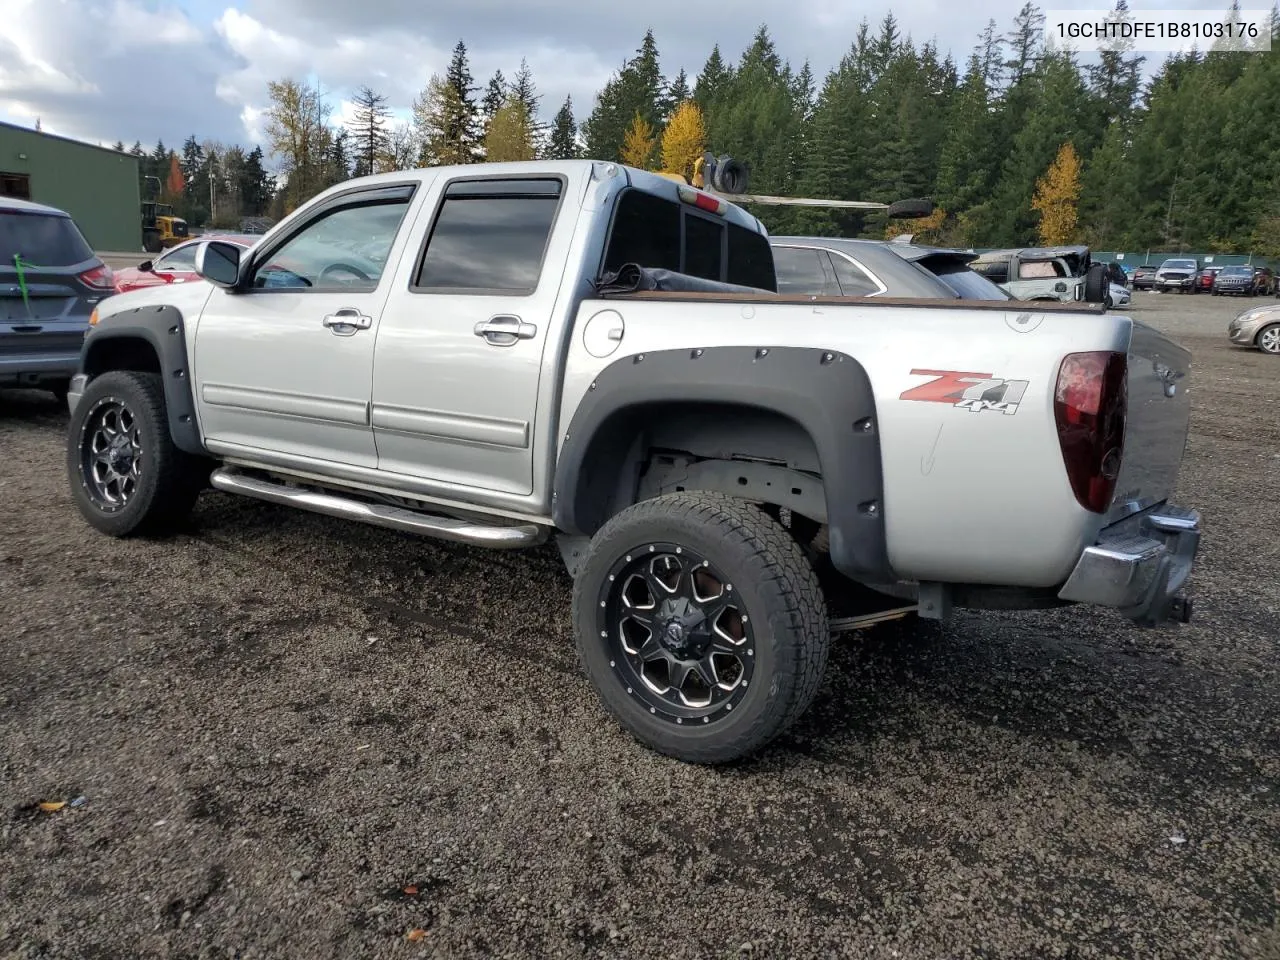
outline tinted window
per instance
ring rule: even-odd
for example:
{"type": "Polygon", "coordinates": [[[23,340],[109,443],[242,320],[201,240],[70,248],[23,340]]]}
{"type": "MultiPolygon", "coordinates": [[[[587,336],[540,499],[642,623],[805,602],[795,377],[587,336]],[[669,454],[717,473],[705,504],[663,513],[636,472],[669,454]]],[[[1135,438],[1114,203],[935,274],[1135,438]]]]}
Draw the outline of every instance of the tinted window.
{"type": "Polygon", "coordinates": [[[603,268],[605,272],[615,271],[626,263],[634,263],[643,267],[668,269],[678,272],[681,268],[680,221],[682,210],[679,204],[636,190],[628,190],[618,199],[610,239],[603,268]]]}
{"type": "Polygon", "coordinates": [[[717,281],[722,279],[722,254],[724,230],[723,224],[707,218],[685,213],[685,264],[683,272],[690,275],[717,281]]]}
{"type": "Polygon", "coordinates": [[[20,256],[25,263],[46,267],[63,267],[79,264],[94,257],[92,251],[73,221],[69,217],[49,215],[0,211],[0,262],[12,267],[15,256],[20,256]]]}
{"type": "Polygon", "coordinates": [[[973,269],[997,284],[1008,282],[1009,260],[994,260],[996,261],[976,262],[970,265],[973,269]]]}
{"type": "Polygon", "coordinates": [[[729,262],[726,280],[731,283],[772,291],[777,290],[773,253],[766,237],[759,233],[730,223],[728,231],[729,262]]]}
{"type": "Polygon", "coordinates": [[[304,226],[302,230],[269,255],[265,264],[255,270],[253,286],[267,289],[286,288],[325,291],[375,289],[384,269],[390,249],[408,206],[406,199],[387,202],[373,202],[336,208],[304,226]]]}
{"type": "Polygon", "coordinates": [[[831,259],[843,296],[866,296],[880,292],[880,285],[876,283],[860,268],[837,254],[833,254],[831,259]]]}
{"type": "Polygon", "coordinates": [[[932,273],[961,299],[976,300],[1006,300],[1011,299],[1009,294],[986,277],[972,270],[968,266],[953,259],[947,258],[935,261],[925,257],[918,265],[932,273]]]}
{"type": "Polygon", "coordinates": [[[827,257],[825,252],[809,248],[777,247],[773,249],[777,292],[782,294],[840,296],[840,291],[826,263],[827,257]]]}
{"type": "Polygon", "coordinates": [[[477,181],[451,184],[432,230],[414,285],[419,288],[532,293],[537,287],[548,241],[558,208],[561,185],[559,180],[533,180],[525,181],[477,181]]]}

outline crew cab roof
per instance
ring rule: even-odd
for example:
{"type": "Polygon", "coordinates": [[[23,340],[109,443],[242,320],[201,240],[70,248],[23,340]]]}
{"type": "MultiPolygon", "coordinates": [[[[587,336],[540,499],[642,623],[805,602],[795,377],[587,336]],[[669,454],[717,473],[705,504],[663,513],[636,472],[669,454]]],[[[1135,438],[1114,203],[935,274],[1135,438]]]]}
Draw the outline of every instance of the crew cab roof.
{"type": "Polygon", "coordinates": [[[1082,257],[1089,254],[1090,248],[1086,245],[1065,245],[1056,247],[1040,248],[1011,248],[984,252],[977,258],[983,260],[994,260],[1017,255],[1024,260],[1045,260],[1070,257],[1082,257]]]}
{"type": "Polygon", "coordinates": [[[70,217],[67,213],[60,209],[46,205],[22,199],[10,197],[0,197],[0,211],[50,215],[64,217],[70,217]]]}
{"type": "MultiPolygon", "coordinates": [[[[682,187],[675,180],[623,164],[589,159],[575,160],[540,160],[439,166],[377,174],[342,183],[329,188],[307,202],[311,204],[347,190],[369,186],[402,184],[413,181],[424,182],[440,177],[448,179],[461,176],[490,179],[536,175],[563,175],[578,171],[594,176],[603,181],[619,174],[626,178],[623,185],[634,187],[677,203],[681,202],[678,191],[682,187]]],[[[723,220],[757,233],[767,233],[761,221],[733,202],[731,196],[711,194],[726,203],[723,220]]]]}

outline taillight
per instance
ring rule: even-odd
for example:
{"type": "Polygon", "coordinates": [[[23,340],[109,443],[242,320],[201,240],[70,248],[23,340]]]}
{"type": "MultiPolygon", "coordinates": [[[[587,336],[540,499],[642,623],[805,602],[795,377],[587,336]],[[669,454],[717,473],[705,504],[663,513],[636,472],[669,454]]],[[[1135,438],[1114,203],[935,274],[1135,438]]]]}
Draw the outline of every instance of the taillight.
{"type": "Polygon", "coordinates": [[[1054,412],[1060,446],[1069,480],[1077,501],[1086,509],[1096,513],[1106,512],[1114,494],[1122,462],[1127,410],[1127,356],[1122,352],[1103,352],[1070,353],[1062,360],[1055,389],[1054,412]]]}
{"type": "Polygon", "coordinates": [[[86,285],[94,289],[109,290],[114,289],[114,275],[110,267],[105,264],[102,264],[78,275],[79,279],[86,285]]]}

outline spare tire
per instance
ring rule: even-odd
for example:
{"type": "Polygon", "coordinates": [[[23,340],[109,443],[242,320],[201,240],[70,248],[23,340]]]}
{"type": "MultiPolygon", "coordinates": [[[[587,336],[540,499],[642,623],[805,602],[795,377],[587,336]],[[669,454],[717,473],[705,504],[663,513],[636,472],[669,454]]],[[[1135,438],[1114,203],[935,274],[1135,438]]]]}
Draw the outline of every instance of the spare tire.
{"type": "Polygon", "coordinates": [[[749,171],[744,163],[725,154],[716,160],[712,176],[712,186],[718,193],[734,195],[746,193],[749,177],[749,171]]]}
{"type": "Polygon", "coordinates": [[[1105,303],[1109,291],[1106,266],[1100,263],[1094,263],[1089,268],[1085,275],[1083,299],[1087,302],[1096,303],[1105,303]]]}
{"type": "Polygon", "coordinates": [[[888,217],[894,219],[912,219],[929,217],[934,213],[935,207],[932,200],[916,198],[896,201],[888,205],[887,210],[888,217]]]}

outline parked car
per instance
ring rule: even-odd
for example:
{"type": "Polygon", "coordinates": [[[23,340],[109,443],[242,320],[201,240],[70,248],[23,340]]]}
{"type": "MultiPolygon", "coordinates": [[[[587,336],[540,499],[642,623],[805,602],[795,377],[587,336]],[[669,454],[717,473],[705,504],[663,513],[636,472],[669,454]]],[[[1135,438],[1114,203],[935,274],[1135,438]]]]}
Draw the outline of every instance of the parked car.
{"type": "Polygon", "coordinates": [[[1228,337],[1232,343],[1243,346],[1254,347],[1265,353],[1275,356],[1280,356],[1280,303],[1249,308],[1244,311],[1231,321],[1228,327],[1228,337]]]}
{"type": "Polygon", "coordinates": [[[1105,302],[1108,294],[1107,269],[1103,264],[1092,262],[1089,246],[1075,245],[1052,248],[1024,248],[987,251],[981,254],[972,262],[971,267],[1008,291],[1014,298],[1022,300],[1057,300],[1063,302],[1105,302]]]}
{"type": "Polygon", "coordinates": [[[1197,284],[1198,291],[1203,292],[1212,292],[1214,280],[1216,276],[1223,268],[1219,266],[1210,265],[1203,268],[1198,275],[1197,284]]]}
{"type": "Polygon", "coordinates": [[[778,294],[773,252],[760,221],[722,197],[617,163],[571,160],[438,167],[358,178],[326,190],[287,216],[251,250],[216,241],[201,244],[195,268],[210,285],[168,284],[111,297],[98,308],[70,397],[65,459],[70,500],[92,528],[117,538],[179,525],[204,487],[479,547],[530,548],[555,539],[573,581],[573,630],[580,660],[603,705],[642,744],[688,762],[724,763],[761,750],[803,715],[822,684],[832,629],[827,599],[868,589],[935,620],[955,609],[1100,604],[1144,626],[1190,619],[1184,591],[1200,540],[1200,514],[1172,503],[1190,416],[1191,353],[1152,327],[1088,304],[1045,304],[1032,315],[1019,303],[833,298],[778,294]],[[310,241],[300,288],[264,289],[260,273],[310,241]],[[374,274],[352,279],[342,240],[389,252],[374,274]],[[136,445],[113,440],[119,422],[134,423],[136,445]]]}
{"type": "Polygon", "coordinates": [[[63,400],[71,378],[77,369],[82,342],[94,307],[113,291],[113,271],[95,255],[73,219],[63,210],[21,199],[0,197],[0,385],[47,389],[63,400]]]}
{"type": "Polygon", "coordinates": [[[1154,288],[1156,272],[1158,268],[1154,265],[1148,264],[1138,266],[1134,269],[1132,277],[1132,288],[1136,290],[1142,289],[1147,290],[1154,288]]]}
{"type": "Polygon", "coordinates": [[[1174,290],[1184,294],[1197,292],[1196,279],[1200,266],[1197,260],[1186,258],[1172,258],[1164,261],[1155,274],[1154,288],[1159,294],[1174,290]]]}
{"type": "Polygon", "coordinates": [[[967,266],[977,255],[971,252],[922,246],[898,241],[778,236],[770,238],[779,293],[803,295],[988,300],[1009,300],[1009,293],[967,266]]]}
{"type": "Polygon", "coordinates": [[[1131,293],[1128,287],[1113,282],[1109,284],[1109,290],[1107,299],[1105,303],[1108,308],[1127,306],[1131,301],[1131,293]]]}
{"type": "Polygon", "coordinates": [[[1224,295],[1253,296],[1256,281],[1254,268],[1247,265],[1229,265],[1221,268],[1214,280],[1212,294],[1216,296],[1224,295]]]}
{"type": "Polygon", "coordinates": [[[146,260],[134,267],[118,269],[115,273],[115,292],[122,293],[146,287],[175,283],[197,282],[202,280],[195,271],[195,256],[201,242],[212,239],[222,240],[246,248],[252,245],[256,238],[233,235],[205,235],[174,247],[153,260],[146,260]]]}

